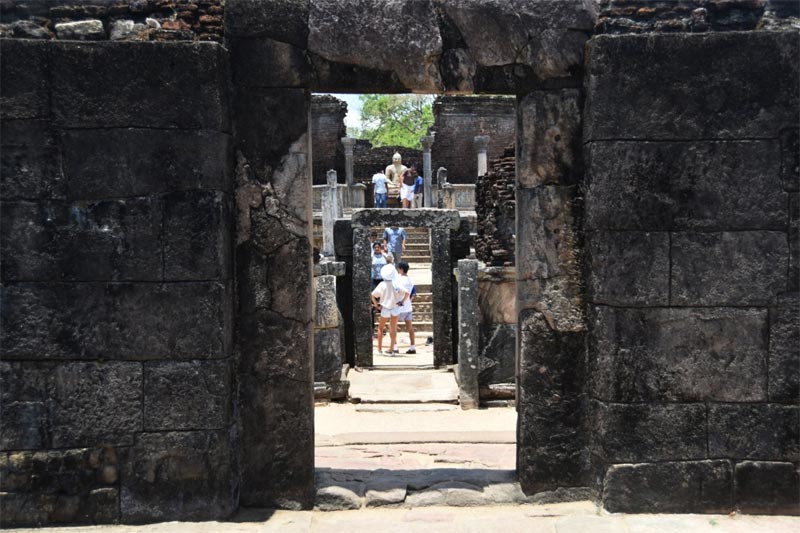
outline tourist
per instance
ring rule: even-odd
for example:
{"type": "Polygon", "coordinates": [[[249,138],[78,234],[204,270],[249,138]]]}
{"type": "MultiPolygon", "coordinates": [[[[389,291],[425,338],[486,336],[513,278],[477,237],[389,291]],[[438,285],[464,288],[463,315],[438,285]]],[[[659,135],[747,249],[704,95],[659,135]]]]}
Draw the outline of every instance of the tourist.
{"type": "Polygon", "coordinates": [[[414,195],[416,176],[416,170],[414,165],[403,173],[402,177],[400,193],[401,204],[403,208],[410,208],[414,199],[414,195]]]}
{"type": "MultiPolygon", "coordinates": [[[[375,310],[380,312],[378,331],[383,331],[388,319],[390,336],[390,347],[384,354],[391,356],[399,354],[397,343],[397,325],[401,307],[399,303],[405,300],[408,295],[403,289],[394,286],[393,281],[396,277],[397,273],[393,265],[384,265],[381,270],[382,280],[370,295],[372,305],[375,310]]],[[[377,335],[378,352],[382,351],[383,335],[377,335]]]]}
{"type": "Polygon", "coordinates": [[[396,269],[399,275],[396,280],[395,285],[404,291],[407,295],[401,303],[398,322],[404,322],[409,336],[409,340],[410,344],[409,349],[404,353],[409,354],[416,354],[415,341],[415,334],[412,322],[413,321],[412,302],[413,297],[416,293],[415,285],[408,275],[409,265],[406,261],[397,262],[396,269]]]}
{"type": "Polygon", "coordinates": [[[384,251],[392,254],[394,259],[395,264],[400,262],[402,254],[405,249],[406,233],[403,228],[395,226],[384,229],[383,237],[384,251]]]}
{"type": "Polygon", "coordinates": [[[380,242],[374,242],[372,248],[373,250],[371,267],[372,289],[374,289],[382,280],[380,272],[382,267],[387,264],[387,259],[383,252],[382,246],[380,242]]]}
{"type": "Polygon", "coordinates": [[[374,208],[387,208],[387,196],[388,192],[387,187],[387,178],[385,174],[379,172],[373,175],[372,180],[374,187],[374,208]]]}
{"type": "MultiPolygon", "coordinates": [[[[417,174],[416,176],[414,189],[413,206],[415,208],[423,208],[424,183],[424,179],[422,175],[417,174]]],[[[413,166],[415,174],[417,173],[417,168],[413,166]]]]}

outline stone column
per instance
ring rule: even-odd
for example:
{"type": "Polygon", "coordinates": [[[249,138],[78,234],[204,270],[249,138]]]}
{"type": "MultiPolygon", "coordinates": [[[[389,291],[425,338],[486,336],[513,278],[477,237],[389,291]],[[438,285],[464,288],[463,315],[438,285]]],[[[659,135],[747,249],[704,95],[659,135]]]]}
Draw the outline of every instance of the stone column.
{"type": "MultiPolygon", "coordinates": [[[[344,148],[345,156],[345,174],[347,190],[347,197],[345,200],[345,207],[356,207],[354,195],[356,191],[353,190],[354,181],[353,156],[356,139],[349,137],[342,137],[341,141],[344,148]]],[[[363,202],[360,206],[363,207],[363,202]]]]}
{"type": "Polygon", "coordinates": [[[444,167],[439,167],[437,170],[436,183],[432,187],[433,191],[432,200],[432,207],[442,208],[442,194],[441,192],[443,185],[447,183],[447,169],[444,167]]]}
{"type": "Polygon", "coordinates": [[[485,175],[488,169],[487,149],[490,136],[481,135],[473,137],[477,150],[477,175],[481,176],[485,175]]]}
{"type": "Polygon", "coordinates": [[[452,272],[450,248],[450,228],[431,228],[432,275],[432,291],[434,354],[434,365],[439,368],[453,363],[452,320],[452,272]]]}
{"type": "Polygon", "coordinates": [[[322,252],[324,256],[329,257],[334,255],[334,223],[337,218],[341,218],[342,214],[341,206],[339,201],[337,181],[337,173],[334,169],[327,172],[327,187],[323,193],[322,202],[323,247],[322,252]]]}
{"type": "Polygon", "coordinates": [[[353,276],[352,285],[353,289],[352,296],[354,330],[355,360],[357,367],[372,367],[372,335],[371,304],[369,295],[371,291],[371,255],[370,228],[355,227],[353,231],[353,276]]]}
{"type": "Polygon", "coordinates": [[[433,200],[433,196],[432,183],[433,185],[431,150],[434,139],[434,136],[430,135],[419,138],[423,148],[423,166],[424,188],[424,201],[423,206],[427,208],[430,207],[435,207],[433,200]]]}
{"type": "Polygon", "coordinates": [[[364,183],[354,183],[350,190],[350,205],[351,209],[359,209],[365,207],[365,199],[367,187],[364,183]]]}
{"type": "Polygon", "coordinates": [[[458,261],[457,279],[458,293],[458,359],[459,381],[459,402],[462,409],[474,409],[479,407],[478,359],[479,355],[478,264],[478,260],[462,259],[458,261]]]}

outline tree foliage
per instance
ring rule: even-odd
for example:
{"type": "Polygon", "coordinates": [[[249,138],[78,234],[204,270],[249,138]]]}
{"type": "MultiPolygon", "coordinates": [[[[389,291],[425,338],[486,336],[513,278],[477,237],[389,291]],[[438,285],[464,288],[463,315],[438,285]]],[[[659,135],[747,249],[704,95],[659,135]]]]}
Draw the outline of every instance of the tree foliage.
{"type": "Polygon", "coordinates": [[[363,94],[359,96],[362,105],[361,116],[362,126],[361,130],[354,132],[358,138],[368,139],[375,146],[400,146],[421,149],[419,138],[426,135],[428,127],[433,125],[434,119],[432,109],[433,96],[423,95],[395,95],[363,94]]]}

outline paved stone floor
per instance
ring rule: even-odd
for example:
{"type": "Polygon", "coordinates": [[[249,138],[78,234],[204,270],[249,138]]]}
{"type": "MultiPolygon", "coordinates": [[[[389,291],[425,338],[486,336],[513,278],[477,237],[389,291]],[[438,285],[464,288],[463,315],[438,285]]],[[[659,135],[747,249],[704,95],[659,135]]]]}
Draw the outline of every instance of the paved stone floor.
{"type": "Polygon", "coordinates": [[[434,402],[454,404],[458,402],[458,388],[453,372],[443,369],[421,369],[409,370],[387,369],[354,369],[347,374],[350,385],[349,394],[351,399],[356,399],[362,403],[425,403],[434,402]]]}

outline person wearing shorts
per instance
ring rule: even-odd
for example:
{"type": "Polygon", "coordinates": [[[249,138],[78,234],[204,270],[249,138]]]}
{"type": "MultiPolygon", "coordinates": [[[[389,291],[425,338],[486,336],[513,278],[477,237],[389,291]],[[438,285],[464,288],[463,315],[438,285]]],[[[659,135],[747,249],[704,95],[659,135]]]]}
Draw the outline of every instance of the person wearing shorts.
{"type": "Polygon", "coordinates": [[[403,208],[410,208],[413,202],[416,179],[416,168],[413,166],[404,172],[401,178],[402,179],[400,193],[400,197],[403,208]]]}
{"type": "MultiPolygon", "coordinates": [[[[397,325],[401,307],[398,303],[406,299],[408,295],[403,289],[392,284],[397,274],[394,265],[388,264],[381,268],[382,280],[370,295],[373,308],[380,311],[378,332],[382,332],[388,320],[389,324],[390,340],[390,348],[384,354],[392,356],[400,353],[397,345],[397,325]]],[[[379,352],[382,352],[382,342],[383,336],[379,334],[377,338],[379,352]]]]}
{"type": "Polygon", "coordinates": [[[398,275],[393,283],[407,295],[400,303],[400,309],[398,317],[398,323],[403,322],[409,335],[409,340],[410,344],[409,349],[404,353],[409,354],[416,354],[415,341],[415,334],[413,324],[412,297],[415,293],[413,281],[408,275],[409,265],[406,261],[400,261],[396,266],[398,275]]]}

